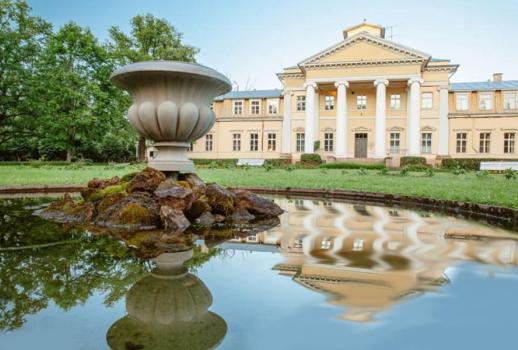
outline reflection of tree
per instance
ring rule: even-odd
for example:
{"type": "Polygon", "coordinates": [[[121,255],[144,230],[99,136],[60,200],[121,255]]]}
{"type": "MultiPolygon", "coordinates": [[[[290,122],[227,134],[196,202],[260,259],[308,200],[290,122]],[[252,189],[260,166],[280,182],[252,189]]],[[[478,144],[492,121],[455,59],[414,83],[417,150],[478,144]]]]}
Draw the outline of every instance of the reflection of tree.
{"type": "MultiPolygon", "coordinates": [[[[31,211],[23,208],[35,201],[19,200],[15,201],[0,201],[0,330],[12,330],[22,326],[26,315],[35,313],[46,308],[50,301],[65,310],[84,303],[95,292],[102,293],[105,305],[109,306],[122,298],[133,284],[147,273],[147,261],[133,257],[123,243],[105,236],[90,237],[79,229],[51,222],[32,216],[31,211]],[[53,242],[63,242],[63,244],[39,249],[20,249],[16,251],[1,250],[10,247],[20,248],[53,242]]],[[[207,253],[201,253],[198,248],[188,266],[193,269],[205,262],[217,253],[217,249],[212,249],[207,253]]]]}

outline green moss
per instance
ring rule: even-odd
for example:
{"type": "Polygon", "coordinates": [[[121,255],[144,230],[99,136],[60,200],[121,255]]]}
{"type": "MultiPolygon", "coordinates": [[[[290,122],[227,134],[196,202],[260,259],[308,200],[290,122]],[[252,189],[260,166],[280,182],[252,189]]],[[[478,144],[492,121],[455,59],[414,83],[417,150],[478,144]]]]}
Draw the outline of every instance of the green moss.
{"type": "Polygon", "coordinates": [[[188,189],[192,189],[191,188],[190,184],[186,181],[178,181],[176,183],[180,186],[188,189]]]}
{"type": "Polygon", "coordinates": [[[130,182],[139,172],[131,172],[133,173],[129,173],[123,176],[122,175],[121,181],[122,183],[126,182],[130,182]]]}
{"type": "Polygon", "coordinates": [[[98,212],[102,212],[120,200],[124,198],[128,195],[125,191],[121,192],[118,192],[110,194],[104,197],[100,202],[97,207],[98,212]]]}
{"type": "Polygon", "coordinates": [[[129,184],[128,182],[123,182],[123,183],[116,185],[109,186],[101,190],[97,191],[93,193],[88,197],[88,201],[91,202],[97,201],[102,199],[107,196],[116,193],[121,193],[126,196],[127,195],[127,191],[129,184]]]}
{"type": "Polygon", "coordinates": [[[135,203],[131,203],[122,209],[119,215],[119,219],[122,223],[127,224],[140,224],[151,223],[152,219],[151,215],[148,210],[141,206],[135,203]]]}

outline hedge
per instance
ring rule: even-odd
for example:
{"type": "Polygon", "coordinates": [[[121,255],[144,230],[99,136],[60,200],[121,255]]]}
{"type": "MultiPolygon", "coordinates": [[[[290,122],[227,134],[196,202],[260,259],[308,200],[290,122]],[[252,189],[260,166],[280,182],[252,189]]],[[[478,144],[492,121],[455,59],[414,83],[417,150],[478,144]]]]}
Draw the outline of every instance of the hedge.
{"type": "Polygon", "coordinates": [[[68,166],[78,164],[86,165],[101,164],[107,164],[105,163],[93,163],[91,160],[85,161],[70,162],[64,161],[39,161],[35,160],[33,161],[0,161],[0,166],[5,165],[28,166],[38,167],[39,166],[68,166]]]}
{"type": "Polygon", "coordinates": [[[336,162],[332,163],[326,163],[321,165],[320,168],[331,169],[364,169],[379,170],[384,169],[387,167],[382,163],[365,163],[345,162],[336,162]]]}
{"type": "Polygon", "coordinates": [[[425,166],[427,165],[425,157],[411,156],[404,156],[400,158],[400,167],[403,167],[409,165],[421,165],[425,166]]]}
{"type": "Polygon", "coordinates": [[[480,158],[444,158],[442,160],[441,167],[445,169],[452,169],[458,167],[468,170],[475,170],[475,171],[480,169],[480,163],[483,161],[510,161],[516,162],[518,159],[509,159],[487,158],[482,159],[480,158]]]}
{"type": "Polygon", "coordinates": [[[321,164],[322,164],[322,160],[319,154],[313,153],[306,153],[301,155],[301,164],[304,166],[317,166],[321,164]]]}

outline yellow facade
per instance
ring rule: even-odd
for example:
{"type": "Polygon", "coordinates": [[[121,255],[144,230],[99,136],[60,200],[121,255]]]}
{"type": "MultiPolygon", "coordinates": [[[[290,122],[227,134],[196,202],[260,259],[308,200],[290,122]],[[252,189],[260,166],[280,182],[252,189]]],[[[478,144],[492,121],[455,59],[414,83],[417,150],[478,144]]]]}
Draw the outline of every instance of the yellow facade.
{"type": "Polygon", "coordinates": [[[406,47],[385,39],[383,26],[363,23],[343,31],[343,40],[335,45],[283,70],[277,75],[283,84],[283,90],[235,91],[215,99],[213,108],[218,120],[207,136],[195,142],[189,156],[196,159],[251,158],[257,159],[286,158],[299,159],[302,153],[317,152],[327,161],[360,158],[384,160],[388,157],[396,158],[407,155],[424,156],[431,161],[438,157],[499,158],[518,158],[515,141],[518,136],[518,81],[501,81],[501,75],[496,74],[493,81],[476,83],[450,83],[450,78],[459,66],[446,59],[436,59],[425,53],[406,47]]]}

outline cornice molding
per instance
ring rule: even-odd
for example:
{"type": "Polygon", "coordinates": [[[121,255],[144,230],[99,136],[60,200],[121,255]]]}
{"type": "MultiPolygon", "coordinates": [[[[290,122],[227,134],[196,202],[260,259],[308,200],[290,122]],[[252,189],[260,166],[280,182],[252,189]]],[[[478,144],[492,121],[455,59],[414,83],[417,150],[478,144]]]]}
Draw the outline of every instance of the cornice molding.
{"type": "Polygon", "coordinates": [[[385,66],[402,65],[417,64],[422,65],[427,59],[416,59],[412,58],[410,59],[396,59],[374,60],[345,61],[337,62],[313,63],[309,64],[305,64],[304,67],[306,70],[310,70],[326,68],[332,69],[348,67],[349,68],[353,67],[378,66],[385,66]]]}

